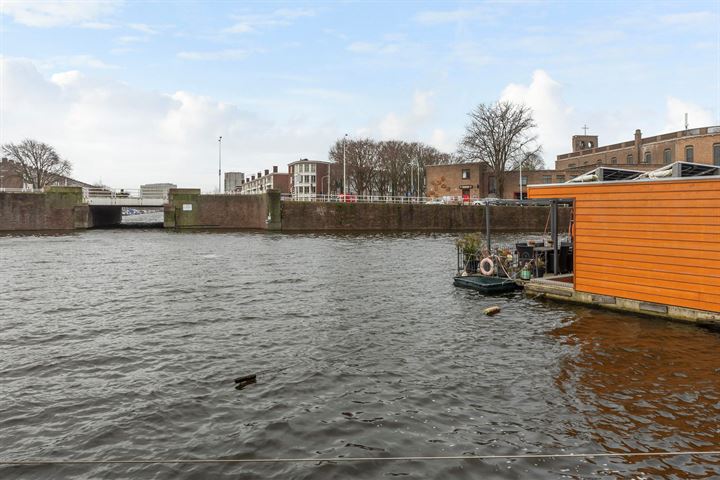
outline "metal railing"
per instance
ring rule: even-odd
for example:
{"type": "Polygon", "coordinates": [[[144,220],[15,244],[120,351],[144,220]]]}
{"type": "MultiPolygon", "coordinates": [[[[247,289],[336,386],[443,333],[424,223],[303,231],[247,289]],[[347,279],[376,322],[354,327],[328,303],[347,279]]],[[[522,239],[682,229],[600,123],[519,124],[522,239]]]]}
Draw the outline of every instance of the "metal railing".
{"type": "Polygon", "coordinates": [[[6,188],[2,187],[4,188],[0,188],[0,192],[13,193],[39,193],[45,191],[42,189],[37,189],[32,187],[22,188],[6,188]]]}
{"type": "Polygon", "coordinates": [[[429,197],[415,196],[412,197],[406,196],[370,195],[340,194],[336,195],[308,194],[295,195],[289,194],[282,194],[282,201],[307,202],[354,203],[381,203],[404,204],[422,204],[430,202],[435,200],[429,197]]]}
{"type": "Polygon", "coordinates": [[[166,191],[155,191],[143,194],[143,191],[138,189],[115,189],[107,187],[86,187],[82,189],[84,202],[91,204],[127,206],[141,206],[145,205],[150,206],[167,203],[168,196],[166,191]]]}

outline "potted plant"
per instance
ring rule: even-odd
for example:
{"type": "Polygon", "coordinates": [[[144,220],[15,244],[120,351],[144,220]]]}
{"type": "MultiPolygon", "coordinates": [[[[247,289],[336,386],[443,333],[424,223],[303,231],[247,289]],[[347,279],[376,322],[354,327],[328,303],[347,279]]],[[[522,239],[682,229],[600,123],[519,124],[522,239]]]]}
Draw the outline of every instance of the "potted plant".
{"type": "Polygon", "coordinates": [[[483,249],[483,243],[480,234],[474,233],[470,233],[464,235],[457,240],[456,243],[458,249],[462,254],[464,267],[467,273],[475,273],[477,272],[480,260],[479,256],[480,256],[483,249]]]}
{"type": "Polygon", "coordinates": [[[511,249],[506,247],[497,249],[497,259],[498,263],[497,270],[497,276],[502,277],[513,277],[513,255],[511,249]]]}

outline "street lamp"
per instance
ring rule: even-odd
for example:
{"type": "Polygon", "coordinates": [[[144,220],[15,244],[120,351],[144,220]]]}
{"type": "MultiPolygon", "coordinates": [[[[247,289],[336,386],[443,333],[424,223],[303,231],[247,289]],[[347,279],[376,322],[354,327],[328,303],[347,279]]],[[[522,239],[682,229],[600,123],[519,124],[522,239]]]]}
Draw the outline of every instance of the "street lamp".
{"type": "Polygon", "coordinates": [[[346,142],[348,134],[346,133],[343,138],[343,196],[344,202],[346,199],[347,192],[346,181],[346,142]]]}
{"type": "Polygon", "coordinates": [[[326,201],[329,201],[331,199],[329,198],[330,192],[330,175],[329,170],[330,166],[328,163],[328,175],[322,177],[321,180],[321,185],[323,181],[326,177],[328,180],[327,185],[327,190],[325,193],[325,197],[326,201]]]}
{"type": "Polygon", "coordinates": [[[420,182],[420,163],[418,158],[417,160],[417,193],[418,201],[419,201],[421,185],[420,182]]]}
{"type": "Polygon", "coordinates": [[[218,141],[219,149],[218,156],[219,154],[218,162],[219,160],[218,179],[218,193],[222,193],[221,182],[221,146],[222,136],[219,136],[218,141]]]}

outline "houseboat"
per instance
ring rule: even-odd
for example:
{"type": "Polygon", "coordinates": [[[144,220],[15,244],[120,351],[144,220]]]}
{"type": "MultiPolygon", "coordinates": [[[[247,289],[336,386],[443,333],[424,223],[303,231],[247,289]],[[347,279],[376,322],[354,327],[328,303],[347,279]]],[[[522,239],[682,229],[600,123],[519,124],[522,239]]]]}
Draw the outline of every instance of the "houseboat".
{"type": "Polygon", "coordinates": [[[720,326],[720,166],[678,162],[647,172],[601,167],[565,183],[559,184],[529,185],[528,198],[571,202],[573,210],[571,233],[573,245],[573,271],[569,274],[534,278],[524,283],[525,291],[555,299],[571,301],[625,311],[661,316],[667,318],[720,326]]]}

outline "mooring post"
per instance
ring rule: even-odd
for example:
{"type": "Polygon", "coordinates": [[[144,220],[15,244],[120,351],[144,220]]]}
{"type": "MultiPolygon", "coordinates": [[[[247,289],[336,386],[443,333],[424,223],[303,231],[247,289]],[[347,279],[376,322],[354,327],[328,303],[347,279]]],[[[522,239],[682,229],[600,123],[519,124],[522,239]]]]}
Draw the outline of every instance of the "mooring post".
{"type": "Polygon", "coordinates": [[[485,206],[485,217],[486,229],[487,245],[487,249],[489,253],[491,249],[491,241],[490,218],[490,206],[486,201],[485,206]]]}

